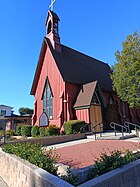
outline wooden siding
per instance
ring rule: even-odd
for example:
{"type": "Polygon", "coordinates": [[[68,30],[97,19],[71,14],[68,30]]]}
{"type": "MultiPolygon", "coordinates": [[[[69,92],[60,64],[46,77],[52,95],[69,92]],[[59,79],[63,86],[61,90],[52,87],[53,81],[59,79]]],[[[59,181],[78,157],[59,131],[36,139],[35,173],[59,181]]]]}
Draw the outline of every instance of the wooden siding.
{"type": "Polygon", "coordinates": [[[90,123],[89,114],[89,110],[87,107],[86,109],[82,109],[76,110],[76,116],[78,120],[83,120],[87,123],[90,123]]]}
{"type": "Polygon", "coordinates": [[[101,106],[97,106],[91,105],[90,108],[90,118],[91,128],[92,132],[96,132],[94,131],[99,132],[100,132],[101,127],[100,129],[101,125],[99,127],[98,125],[95,129],[94,127],[98,124],[100,123],[101,124],[102,124],[102,119],[101,106]]]}
{"type": "Polygon", "coordinates": [[[41,99],[46,79],[48,77],[49,82],[52,90],[53,98],[53,118],[54,119],[50,120],[50,124],[55,124],[59,126],[60,128],[61,124],[61,118],[63,114],[62,103],[63,102],[62,97],[64,90],[64,86],[65,84],[63,80],[62,79],[61,74],[60,74],[53,57],[51,53],[49,48],[47,48],[45,55],[44,60],[41,71],[39,79],[36,90],[35,97],[35,103],[37,103],[36,115],[37,117],[36,125],[39,125],[39,118],[43,111],[43,102],[41,99]]]}
{"type": "Polygon", "coordinates": [[[77,97],[80,90],[80,86],[75,84],[67,83],[66,84],[66,88],[65,86],[66,92],[67,107],[66,109],[67,111],[67,116],[66,121],[71,120],[75,118],[75,115],[73,107],[75,102],[75,100],[77,97]]]}

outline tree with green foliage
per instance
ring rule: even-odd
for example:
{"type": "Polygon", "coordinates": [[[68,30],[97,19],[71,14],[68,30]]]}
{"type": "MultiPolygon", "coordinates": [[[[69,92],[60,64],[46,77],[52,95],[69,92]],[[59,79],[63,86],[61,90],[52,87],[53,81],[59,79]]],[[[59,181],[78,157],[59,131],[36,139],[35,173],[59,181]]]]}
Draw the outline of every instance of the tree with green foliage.
{"type": "Polygon", "coordinates": [[[113,88],[117,93],[121,100],[128,103],[130,107],[134,107],[136,108],[140,107],[140,37],[137,32],[134,32],[134,34],[130,35],[125,39],[127,40],[123,42],[123,48],[121,52],[119,51],[116,52],[116,57],[117,63],[112,67],[112,71],[111,78],[113,82],[113,88]]]}
{"type": "Polygon", "coordinates": [[[19,107],[19,111],[20,115],[24,115],[28,114],[32,115],[33,113],[33,109],[21,107],[20,109],[19,107]]]}

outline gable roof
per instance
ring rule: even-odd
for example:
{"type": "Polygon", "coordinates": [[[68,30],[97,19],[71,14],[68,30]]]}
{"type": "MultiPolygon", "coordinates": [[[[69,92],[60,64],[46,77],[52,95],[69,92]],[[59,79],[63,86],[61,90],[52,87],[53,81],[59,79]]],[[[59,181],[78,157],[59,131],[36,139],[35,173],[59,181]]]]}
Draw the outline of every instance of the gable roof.
{"type": "Polygon", "coordinates": [[[99,82],[100,86],[103,90],[111,91],[112,89],[112,82],[110,78],[110,76],[111,70],[109,65],[94,58],[88,56],[84,54],[66,46],[62,45],[61,44],[62,50],[61,48],[61,53],[54,50],[48,38],[45,38],[46,41],[49,46],[54,57],[57,65],[62,76],[64,80],[65,81],[70,83],[81,84],[83,85],[84,84],[95,81],[96,80],[99,82]]]}
{"type": "Polygon", "coordinates": [[[13,109],[13,107],[1,104],[0,107],[8,108],[13,109]]]}
{"type": "MultiPolygon", "coordinates": [[[[111,69],[110,69],[109,65],[98,60],[88,56],[73,49],[63,45],[61,45],[61,53],[54,50],[49,39],[45,37],[42,46],[45,46],[45,44],[49,47],[53,56],[64,81],[66,82],[83,85],[84,84],[92,82],[97,80],[99,83],[102,90],[107,91],[111,91],[112,89],[112,82],[110,78],[111,69]]],[[[39,58],[39,63],[37,67],[32,87],[31,92],[32,95],[34,95],[36,88],[37,81],[34,81],[38,79],[36,76],[39,75],[39,71],[41,71],[40,65],[41,66],[42,65],[41,61],[39,58]]],[[[40,51],[44,51],[43,47],[40,51]]]]}
{"type": "Polygon", "coordinates": [[[92,99],[95,93],[98,95],[99,99],[100,102],[103,107],[106,107],[106,105],[101,89],[99,83],[96,81],[92,81],[94,82],[88,83],[83,85],[76,100],[74,107],[76,109],[85,107],[88,108],[92,103],[93,105],[92,100],[92,99]]]}
{"type": "Polygon", "coordinates": [[[74,106],[74,108],[89,106],[90,106],[91,102],[91,100],[95,91],[97,83],[97,81],[95,81],[90,83],[89,83],[82,86],[81,90],[77,98],[76,102],[74,106]]]}
{"type": "Polygon", "coordinates": [[[38,82],[40,75],[41,70],[42,68],[43,62],[45,55],[47,47],[45,40],[43,38],[43,41],[39,57],[38,62],[35,73],[33,81],[32,86],[30,93],[32,95],[36,94],[35,93],[38,82]]]}

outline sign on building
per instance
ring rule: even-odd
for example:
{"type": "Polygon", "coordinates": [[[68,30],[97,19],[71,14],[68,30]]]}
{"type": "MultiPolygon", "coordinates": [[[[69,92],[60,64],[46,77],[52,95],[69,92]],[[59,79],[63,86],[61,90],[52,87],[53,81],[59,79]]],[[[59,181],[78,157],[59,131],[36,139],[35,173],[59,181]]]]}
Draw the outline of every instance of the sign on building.
{"type": "Polygon", "coordinates": [[[46,113],[43,112],[41,116],[40,117],[40,122],[39,123],[40,127],[45,127],[49,125],[49,121],[47,116],[46,113]]]}

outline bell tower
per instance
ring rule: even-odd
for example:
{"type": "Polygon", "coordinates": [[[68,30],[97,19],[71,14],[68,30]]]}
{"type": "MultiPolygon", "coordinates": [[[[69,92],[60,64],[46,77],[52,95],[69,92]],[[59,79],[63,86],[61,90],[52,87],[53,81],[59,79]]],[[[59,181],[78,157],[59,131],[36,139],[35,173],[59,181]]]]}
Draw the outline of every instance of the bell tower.
{"type": "Polygon", "coordinates": [[[61,48],[60,37],[58,31],[58,23],[60,20],[56,13],[50,10],[49,9],[48,14],[46,21],[46,36],[50,41],[53,47],[56,51],[61,52],[61,48]]]}

